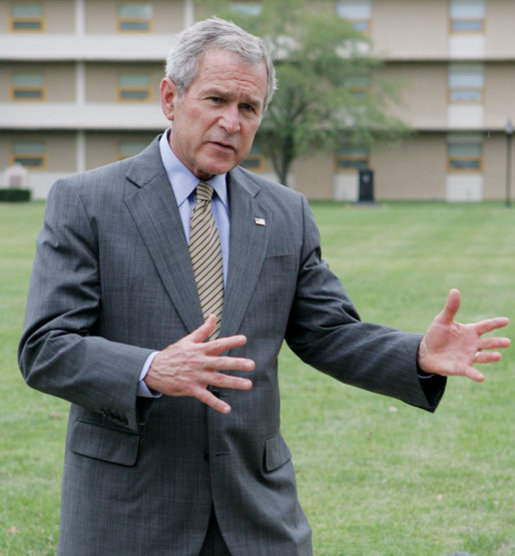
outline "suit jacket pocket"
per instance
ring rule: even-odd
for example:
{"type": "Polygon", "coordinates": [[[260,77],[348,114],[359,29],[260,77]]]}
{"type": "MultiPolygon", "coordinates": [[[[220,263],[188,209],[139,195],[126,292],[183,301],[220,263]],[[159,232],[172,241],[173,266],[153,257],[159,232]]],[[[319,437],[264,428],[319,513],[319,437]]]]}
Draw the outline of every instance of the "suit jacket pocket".
{"type": "Polygon", "coordinates": [[[70,441],[70,447],[73,452],[85,456],[117,464],[128,466],[133,466],[136,462],[138,454],[139,440],[138,434],[106,427],[93,423],[81,420],[77,420],[74,425],[70,441]]]}
{"type": "Polygon", "coordinates": [[[265,470],[269,472],[273,471],[291,460],[292,455],[288,447],[281,434],[279,433],[265,440],[265,449],[264,460],[265,470]]]}

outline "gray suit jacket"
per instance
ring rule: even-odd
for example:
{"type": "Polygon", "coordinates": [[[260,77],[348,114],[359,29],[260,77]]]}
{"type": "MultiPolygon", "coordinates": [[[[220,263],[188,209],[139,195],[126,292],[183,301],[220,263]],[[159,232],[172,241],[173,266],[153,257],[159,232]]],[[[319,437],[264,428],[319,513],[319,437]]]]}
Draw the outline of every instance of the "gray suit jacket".
{"type": "Polygon", "coordinates": [[[311,554],[311,531],[297,498],[291,454],[280,433],[277,361],[283,338],[304,361],[346,383],[394,397],[432,411],[442,395],[445,381],[435,377],[423,391],[417,376],[416,354],[420,336],[361,321],[341,284],[320,258],[319,235],[304,196],[238,168],[230,172],[229,187],[231,218],[230,257],[221,335],[244,333],[248,344],[232,352],[256,360],[251,391],[224,390],[217,393],[233,406],[230,415],[220,415],[193,398],[142,399],[136,396],[139,373],[148,355],[183,337],[203,322],[180,216],[155,141],[137,157],[56,182],[48,199],[44,224],[39,236],[19,354],[20,368],[30,386],[71,401],[64,468],[59,553],[69,555],[162,554],[193,555],[199,553],[213,504],[228,547],[234,555],[311,554]],[[255,218],[264,219],[265,225],[257,225],[255,218]]]}

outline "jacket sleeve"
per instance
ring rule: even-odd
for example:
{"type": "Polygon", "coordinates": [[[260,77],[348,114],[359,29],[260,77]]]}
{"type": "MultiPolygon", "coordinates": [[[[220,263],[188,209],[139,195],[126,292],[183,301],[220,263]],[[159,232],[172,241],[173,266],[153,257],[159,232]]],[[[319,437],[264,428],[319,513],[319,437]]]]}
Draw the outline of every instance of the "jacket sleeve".
{"type": "Polygon", "coordinates": [[[93,226],[75,187],[66,181],[54,184],[47,201],[44,223],[39,235],[27,302],[23,334],[20,341],[18,355],[21,372],[29,385],[46,393],[57,396],[101,414],[115,424],[136,430],[138,417],[138,402],[136,394],[139,374],[151,350],[109,341],[95,334],[95,328],[102,302],[98,263],[98,243],[93,226]]]}
{"type": "Polygon", "coordinates": [[[385,326],[361,321],[359,315],[340,281],[330,270],[327,264],[321,257],[319,233],[308,205],[304,199],[303,211],[304,233],[296,293],[287,330],[286,339],[293,351],[307,363],[341,381],[367,390],[397,398],[407,403],[433,412],[440,400],[445,388],[445,378],[438,376],[424,380],[422,385],[417,364],[417,351],[422,335],[406,332],[385,326]]]}

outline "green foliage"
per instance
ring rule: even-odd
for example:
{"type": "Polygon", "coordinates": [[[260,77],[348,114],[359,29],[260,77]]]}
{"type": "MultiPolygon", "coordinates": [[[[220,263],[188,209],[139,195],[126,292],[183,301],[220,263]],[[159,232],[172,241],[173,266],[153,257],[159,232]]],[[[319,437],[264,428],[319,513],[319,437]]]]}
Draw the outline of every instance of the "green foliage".
{"type": "MultiPolygon", "coordinates": [[[[314,552],[317,556],[405,555],[428,556],[467,552],[476,556],[515,556],[515,491],[513,487],[515,421],[513,417],[515,350],[511,347],[497,366],[482,366],[487,378],[482,385],[458,378],[450,380],[445,397],[435,414],[429,414],[396,401],[342,385],[304,365],[285,348],[280,357],[282,430],[292,450],[301,502],[313,528],[314,552]]],[[[312,207],[321,232],[325,258],[341,278],[364,319],[422,332],[441,308],[449,287],[459,287],[463,297],[458,320],[465,322],[499,314],[515,315],[513,238],[515,234],[515,215],[500,203],[464,204],[424,203],[388,203],[365,207],[336,203],[315,203],[312,207]]],[[[67,410],[67,403],[27,388],[17,368],[16,355],[37,232],[42,223],[43,203],[0,205],[0,513],[0,554],[8,556],[55,554],[58,529],[60,485],[67,410]]],[[[513,336],[513,323],[502,334],[513,336]]]]}
{"type": "Polygon", "coordinates": [[[380,64],[371,54],[371,45],[369,39],[333,13],[309,11],[301,0],[263,0],[261,13],[257,15],[246,15],[233,10],[227,0],[208,0],[200,3],[208,6],[211,12],[232,20],[253,34],[264,37],[270,46],[276,65],[279,86],[275,96],[265,115],[257,140],[261,150],[272,162],[280,182],[285,184],[292,162],[307,152],[322,149],[332,149],[351,144],[370,147],[378,139],[391,139],[406,131],[406,126],[399,120],[389,115],[389,106],[397,100],[396,86],[373,75],[380,64]]]}
{"type": "Polygon", "coordinates": [[[26,202],[30,201],[31,197],[31,189],[9,188],[0,188],[0,202],[26,202]]]}

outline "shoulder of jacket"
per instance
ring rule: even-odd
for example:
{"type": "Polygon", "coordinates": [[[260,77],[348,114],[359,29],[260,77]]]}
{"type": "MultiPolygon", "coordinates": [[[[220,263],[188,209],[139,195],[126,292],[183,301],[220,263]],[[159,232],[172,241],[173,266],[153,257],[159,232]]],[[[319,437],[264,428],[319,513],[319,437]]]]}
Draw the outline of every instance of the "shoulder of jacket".
{"type": "Polygon", "coordinates": [[[134,156],[113,162],[88,170],[68,176],[57,181],[58,187],[69,187],[82,188],[86,190],[112,189],[117,184],[124,184],[128,174],[133,167],[144,166],[148,163],[148,160],[154,160],[154,157],[158,155],[157,137],[147,148],[134,156]]]}
{"type": "Polygon", "coordinates": [[[257,193],[263,193],[266,197],[273,198],[278,198],[286,200],[296,203],[305,198],[303,194],[292,189],[277,182],[264,177],[238,166],[231,171],[230,174],[235,181],[244,184],[257,193]]]}

